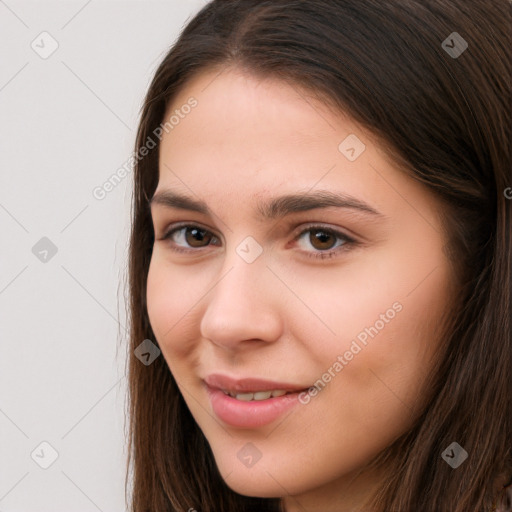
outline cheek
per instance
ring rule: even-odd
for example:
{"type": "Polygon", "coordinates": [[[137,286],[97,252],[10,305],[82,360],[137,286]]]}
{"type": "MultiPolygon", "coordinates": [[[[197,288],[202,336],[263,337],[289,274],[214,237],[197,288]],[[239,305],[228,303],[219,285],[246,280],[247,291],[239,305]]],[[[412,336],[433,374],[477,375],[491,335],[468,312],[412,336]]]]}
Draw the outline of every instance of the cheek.
{"type": "Polygon", "coordinates": [[[148,272],[146,294],[146,298],[148,315],[152,329],[159,340],[165,331],[165,325],[169,323],[169,315],[174,314],[174,308],[170,307],[175,301],[175,293],[173,288],[169,289],[166,278],[166,274],[163,270],[162,265],[158,264],[154,255],[153,255],[148,272]]]}
{"type": "Polygon", "coordinates": [[[340,394],[347,410],[351,410],[353,417],[371,421],[378,418],[393,423],[394,403],[402,414],[396,416],[401,420],[420,406],[424,380],[428,376],[433,352],[442,342],[440,328],[453,298],[450,287],[452,276],[450,268],[440,252],[427,252],[425,247],[409,249],[403,246],[405,257],[401,258],[396,254],[376,253],[372,260],[361,258],[324,278],[320,272],[313,275],[303,272],[292,285],[298,296],[303,297],[310,311],[304,309],[296,318],[294,335],[296,340],[311,341],[307,345],[309,360],[316,365],[315,379],[329,378],[328,371],[335,375],[328,387],[340,394]],[[335,367],[339,355],[345,360],[335,367]],[[418,251],[431,256],[421,258],[418,251]],[[311,327],[316,327],[316,335],[311,327]]]}
{"type": "Polygon", "coordinates": [[[163,350],[172,350],[185,345],[182,341],[183,334],[192,315],[188,313],[199,300],[204,292],[200,286],[201,278],[191,272],[183,271],[167,263],[163,257],[156,252],[151,261],[148,273],[146,294],[148,314],[151,326],[163,350]],[[180,343],[172,342],[179,339],[180,343]]]}
{"type": "Polygon", "coordinates": [[[450,295],[446,285],[449,276],[440,266],[433,274],[411,293],[412,287],[397,286],[396,290],[379,298],[380,308],[372,310],[367,317],[367,322],[352,339],[361,348],[344,369],[344,391],[355,398],[364,418],[369,422],[376,421],[381,422],[381,426],[388,425],[392,430],[406,428],[411,418],[420,412],[425,394],[424,383],[430,372],[434,350],[442,343],[440,328],[450,302],[450,295]],[[390,314],[385,312],[395,298],[397,308],[390,314]],[[388,322],[378,320],[380,313],[385,313],[388,322]]]}

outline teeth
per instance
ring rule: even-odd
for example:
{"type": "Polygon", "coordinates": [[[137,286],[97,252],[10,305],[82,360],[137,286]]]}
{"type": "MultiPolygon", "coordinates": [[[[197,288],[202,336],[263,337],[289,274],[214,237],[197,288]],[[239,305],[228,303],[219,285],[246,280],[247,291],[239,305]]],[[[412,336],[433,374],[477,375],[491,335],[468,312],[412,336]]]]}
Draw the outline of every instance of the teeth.
{"type": "Polygon", "coordinates": [[[237,399],[241,401],[257,401],[264,400],[268,399],[272,397],[279,397],[287,394],[287,391],[283,390],[262,391],[251,393],[237,393],[230,391],[222,390],[225,394],[237,399]]]}
{"type": "Polygon", "coordinates": [[[272,394],[272,391],[260,391],[262,392],[257,392],[253,394],[253,399],[256,400],[264,400],[270,398],[272,394]]]}
{"type": "Polygon", "coordinates": [[[241,394],[237,394],[235,398],[238,400],[245,401],[251,401],[253,398],[253,393],[239,393],[241,394]]]}

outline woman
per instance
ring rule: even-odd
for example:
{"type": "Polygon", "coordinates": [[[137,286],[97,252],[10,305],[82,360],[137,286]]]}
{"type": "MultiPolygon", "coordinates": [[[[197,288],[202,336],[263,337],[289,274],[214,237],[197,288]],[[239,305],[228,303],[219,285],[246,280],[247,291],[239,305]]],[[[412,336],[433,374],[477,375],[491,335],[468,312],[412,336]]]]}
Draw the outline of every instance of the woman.
{"type": "Polygon", "coordinates": [[[511,95],[510,91],[511,5],[508,1],[381,0],[212,0],[190,21],[157,70],[144,102],[137,139],[130,260],[131,341],[129,358],[130,442],[133,479],[132,511],[262,511],[433,511],[467,512],[512,509],[506,493],[511,480],[511,197],[511,95]]]}

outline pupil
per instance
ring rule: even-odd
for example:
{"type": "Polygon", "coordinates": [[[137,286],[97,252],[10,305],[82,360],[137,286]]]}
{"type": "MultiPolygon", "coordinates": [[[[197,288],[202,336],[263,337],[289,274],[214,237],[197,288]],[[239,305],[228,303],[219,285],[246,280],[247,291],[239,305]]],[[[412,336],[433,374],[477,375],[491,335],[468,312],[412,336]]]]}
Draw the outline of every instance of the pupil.
{"type": "Polygon", "coordinates": [[[334,238],[331,234],[321,231],[316,231],[314,235],[310,236],[310,240],[313,246],[318,249],[328,249],[332,248],[334,244],[333,242],[334,238]]]}
{"type": "Polygon", "coordinates": [[[187,243],[191,246],[196,247],[202,246],[202,242],[206,241],[206,245],[207,245],[211,237],[208,237],[205,230],[201,230],[196,228],[187,229],[186,234],[186,239],[187,243]]]}

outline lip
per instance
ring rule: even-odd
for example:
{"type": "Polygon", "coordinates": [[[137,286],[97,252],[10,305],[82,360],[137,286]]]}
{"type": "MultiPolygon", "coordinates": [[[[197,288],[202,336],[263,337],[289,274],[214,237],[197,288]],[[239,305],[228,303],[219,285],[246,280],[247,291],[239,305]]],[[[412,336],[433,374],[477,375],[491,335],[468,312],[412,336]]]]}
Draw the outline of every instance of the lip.
{"type": "Polygon", "coordinates": [[[253,429],[267,425],[278,419],[284,413],[299,404],[298,395],[309,388],[281,382],[269,381],[253,378],[235,379],[214,373],[204,379],[204,383],[214,414],[227,425],[238,428],[253,429]],[[289,392],[285,395],[258,401],[242,401],[225,394],[222,389],[239,392],[285,390],[289,392]]]}
{"type": "Polygon", "coordinates": [[[301,391],[306,389],[310,386],[301,386],[288,383],[265,380],[256,378],[250,378],[236,379],[220,374],[209,374],[204,380],[209,387],[221,390],[227,390],[241,393],[244,392],[267,391],[272,390],[285,390],[289,392],[301,391]]]}

